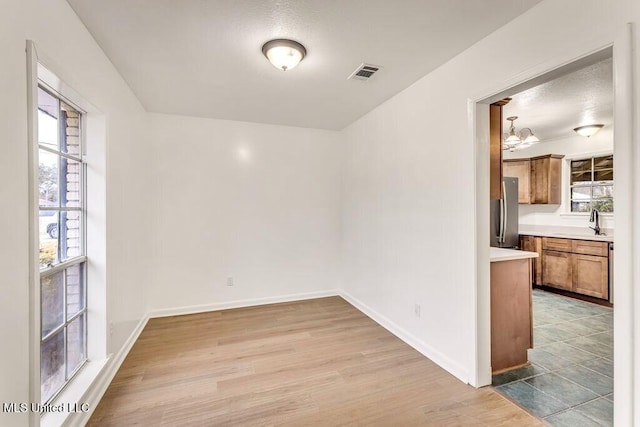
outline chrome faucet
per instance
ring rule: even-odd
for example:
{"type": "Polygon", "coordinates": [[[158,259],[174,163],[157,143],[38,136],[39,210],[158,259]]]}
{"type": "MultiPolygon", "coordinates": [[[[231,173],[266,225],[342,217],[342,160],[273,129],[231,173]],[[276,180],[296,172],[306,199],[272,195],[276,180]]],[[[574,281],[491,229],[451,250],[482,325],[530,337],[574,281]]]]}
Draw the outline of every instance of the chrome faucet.
{"type": "Polygon", "coordinates": [[[595,227],[588,227],[594,230],[596,236],[597,235],[601,235],[601,231],[599,223],[599,212],[597,209],[593,208],[591,212],[589,221],[590,223],[594,222],[595,223],[595,227]]]}

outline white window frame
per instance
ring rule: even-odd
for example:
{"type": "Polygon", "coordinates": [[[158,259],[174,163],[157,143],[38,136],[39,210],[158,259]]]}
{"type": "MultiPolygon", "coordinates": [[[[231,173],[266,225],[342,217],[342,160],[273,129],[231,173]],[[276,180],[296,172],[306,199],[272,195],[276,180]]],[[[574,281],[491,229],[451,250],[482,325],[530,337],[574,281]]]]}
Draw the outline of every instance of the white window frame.
{"type": "MultiPolygon", "coordinates": [[[[590,213],[588,212],[571,212],[571,161],[591,159],[589,158],[608,156],[614,154],[613,150],[607,150],[605,151],[601,151],[581,153],[565,155],[564,160],[562,178],[562,189],[561,216],[574,217],[589,217],[590,213]]],[[[613,212],[601,212],[600,216],[614,218],[615,207],[613,212]]],[[[615,202],[615,183],[614,185],[614,204],[615,202]]],[[[615,168],[615,156],[614,158],[614,170],[615,168]]]]}
{"type": "MultiPolygon", "coordinates": [[[[87,363],[50,404],[55,405],[67,402],[97,402],[95,384],[105,380],[107,363],[109,359],[108,348],[107,284],[106,235],[106,116],[62,80],[54,68],[49,68],[48,64],[58,64],[55,60],[47,57],[46,52],[37,52],[35,44],[28,39],[26,43],[27,65],[28,140],[29,176],[29,243],[30,251],[29,298],[30,314],[29,328],[30,402],[40,403],[40,306],[39,223],[38,148],[38,101],[37,86],[40,81],[86,113],[81,131],[84,135],[86,158],[86,186],[92,189],[86,194],[85,200],[87,212],[85,252],[87,256],[86,273],[91,279],[91,287],[86,289],[87,327],[87,363]]],[[[81,424],[86,421],[87,413],[53,412],[45,413],[29,412],[29,426],[56,426],[74,422],[81,424]]],[[[96,409],[92,406],[89,413],[96,409]]]]}
{"type": "MultiPolygon", "coordinates": [[[[45,81],[39,80],[37,86],[62,103],[67,104],[79,113],[80,141],[80,153],[76,156],[47,146],[38,141],[38,149],[45,151],[60,158],[65,158],[79,163],[80,185],[81,202],[79,207],[48,207],[39,206],[39,211],[45,211],[50,210],[58,213],[58,229],[63,228],[61,212],[80,212],[80,254],[74,257],[66,259],[55,264],[40,268],[39,280],[42,293],[42,280],[59,273],[63,272],[63,315],[62,324],[56,327],[45,335],[41,332],[40,345],[51,339],[58,333],[62,333],[64,338],[64,382],[44,404],[54,401],[74,377],[84,366],[87,361],[87,301],[88,284],[89,280],[86,267],[87,260],[86,251],[86,197],[87,193],[86,178],[86,163],[84,133],[84,124],[86,112],[49,86],[45,81]],[[74,368],[72,372],[68,374],[67,347],[67,329],[69,324],[84,315],[83,334],[83,341],[84,345],[83,358],[78,366],[74,368]],[[66,270],[78,264],[82,270],[83,308],[69,318],[67,311],[67,301],[66,270]]],[[[56,252],[58,257],[60,248],[59,243],[56,252]]],[[[59,176],[59,184],[64,178],[59,176]]],[[[58,163],[58,173],[61,167],[58,163]]],[[[61,130],[58,124],[58,132],[61,130]]]]}

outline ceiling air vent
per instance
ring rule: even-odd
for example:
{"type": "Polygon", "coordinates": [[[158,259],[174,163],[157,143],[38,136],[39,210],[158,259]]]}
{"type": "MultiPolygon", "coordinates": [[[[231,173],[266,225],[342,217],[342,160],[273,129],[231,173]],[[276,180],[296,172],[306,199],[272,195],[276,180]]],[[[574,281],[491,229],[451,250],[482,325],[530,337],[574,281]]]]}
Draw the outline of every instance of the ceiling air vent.
{"type": "Polygon", "coordinates": [[[375,73],[381,68],[378,66],[362,63],[347,79],[354,79],[366,81],[375,73]]]}

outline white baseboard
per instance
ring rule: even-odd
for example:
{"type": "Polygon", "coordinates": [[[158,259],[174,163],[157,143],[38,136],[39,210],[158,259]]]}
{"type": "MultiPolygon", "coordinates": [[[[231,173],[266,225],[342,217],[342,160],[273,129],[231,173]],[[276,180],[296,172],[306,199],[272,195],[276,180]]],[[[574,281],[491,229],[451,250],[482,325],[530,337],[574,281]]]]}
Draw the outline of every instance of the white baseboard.
{"type": "Polygon", "coordinates": [[[129,352],[135,343],[148,322],[149,316],[145,315],[138,323],[124,344],[115,356],[111,355],[108,357],[105,366],[88,389],[79,402],[89,403],[89,411],[75,413],[68,417],[64,425],[72,427],[78,426],[78,427],[86,425],[90,418],[129,352]]]}
{"type": "Polygon", "coordinates": [[[457,362],[451,359],[416,337],[386,317],[371,308],[357,299],[347,292],[341,291],[340,294],[345,300],[369,317],[416,350],[453,375],[466,384],[470,384],[469,371],[457,362]]]}
{"type": "Polygon", "coordinates": [[[270,304],[288,302],[327,297],[336,296],[340,295],[339,291],[335,290],[328,291],[323,291],[304,293],[284,295],[273,297],[239,300],[227,302],[188,306],[165,309],[153,310],[148,313],[148,318],[154,318],[199,313],[213,311],[270,304]]]}

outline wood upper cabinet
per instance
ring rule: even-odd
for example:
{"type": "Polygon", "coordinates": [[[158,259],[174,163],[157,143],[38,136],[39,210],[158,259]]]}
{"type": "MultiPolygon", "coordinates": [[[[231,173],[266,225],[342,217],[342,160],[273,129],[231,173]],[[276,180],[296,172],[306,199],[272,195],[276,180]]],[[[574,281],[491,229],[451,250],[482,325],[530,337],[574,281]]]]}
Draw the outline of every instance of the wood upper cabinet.
{"type": "Polygon", "coordinates": [[[608,242],[542,237],[542,284],[556,288],[604,299],[609,299],[609,269],[608,242]]]}
{"type": "Polygon", "coordinates": [[[489,106],[489,118],[490,122],[489,127],[490,157],[490,199],[498,199],[502,198],[502,114],[502,108],[509,100],[503,100],[489,106]]]}
{"type": "Polygon", "coordinates": [[[561,204],[561,178],[562,162],[563,155],[547,155],[531,158],[531,204],[561,204]]]}
{"type": "Polygon", "coordinates": [[[503,161],[503,176],[508,176],[517,177],[519,181],[519,203],[528,204],[561,204],[561,176],[562,166],[561,159],[565,156],[550,154],[531,158],[517,159],[507,159],[503,161]]]}
{"type": "Polygon", "coordinates": [[[509,177],[514,177],[518,178],[518,203],[523,204],[527,204],[531,203],[530,175],[531,175],[531,163],[529,159],[521,159],[519,160],[505,160],[503,163],[503,175],[509,177]]]}

